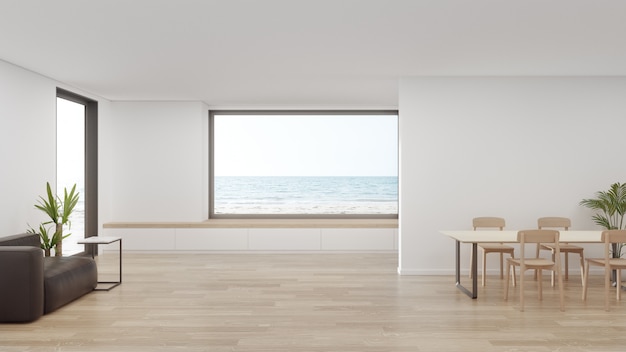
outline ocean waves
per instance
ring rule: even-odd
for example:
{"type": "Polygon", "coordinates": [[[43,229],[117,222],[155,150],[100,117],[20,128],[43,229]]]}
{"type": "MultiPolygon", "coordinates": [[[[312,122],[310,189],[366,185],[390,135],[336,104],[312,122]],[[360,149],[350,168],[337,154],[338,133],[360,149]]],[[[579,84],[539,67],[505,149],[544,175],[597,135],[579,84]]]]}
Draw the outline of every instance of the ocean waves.
{"type": "Polygon", "coordinates": [[[223,177],[215,177],[214,198],[214,214],[398,214],[398,188],[397,177],[376,176],[368,177],[223,177]]]}

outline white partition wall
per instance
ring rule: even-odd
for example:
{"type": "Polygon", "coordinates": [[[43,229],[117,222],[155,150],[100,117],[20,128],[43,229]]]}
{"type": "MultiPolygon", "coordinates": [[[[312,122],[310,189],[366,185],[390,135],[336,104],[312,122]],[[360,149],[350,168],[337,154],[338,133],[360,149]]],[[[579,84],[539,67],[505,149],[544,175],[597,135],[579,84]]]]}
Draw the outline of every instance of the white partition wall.
{"type": "Polygon", "coordinates": [[[171,250],[226,251],[397,251],[397,228],[376,229],[344,228],[339,229],[319,228],[248,228],[244,225],[240,228],[158,228],[158,222],[199,223],[208,218],[208,147],[208,106],[200,102],[111,102],[111,115],[106,129],[107,135],[103,137],[101,143],[106,146],[101,165],[106,165],[106,182],[101,185],[108,202],[101,212],[105,214],[104,223],[115,222],[142,222],[156,224],[152,229],[122,228],[104,228],[102,234],[123,235],[125,250],[149,251],[171,250]]]}
{"type": "Polygon", "coordinates": [[[623,147],[626,124],[626,77],[431,77],[403,79],[400,84],[400,218],[399,222],[400,250],[399,272],[403,274],[453,274],[454,256],[453,241],[439,234],[438,229],[471,229],[471,218],[479,216],[499,216],[507,219],[507,229],[535,228],[538,216],[566,216],[572,219],[574,229],[598,229],[591,219],[592,212],[579,206],[579,201],[607,188],[611,183],[626,181],[623,147]]]}
{"type": "Polygon", "coordinates": [[[208,107],[200,102],[113,102],[111,106],[112,113],[110,135],[106,136],[103,141],[111,151],[106,162],[110,167],[110,182],[107,186],[111,201],[110,221],[201,221],[206,219],[208,212],[208,107]]]}

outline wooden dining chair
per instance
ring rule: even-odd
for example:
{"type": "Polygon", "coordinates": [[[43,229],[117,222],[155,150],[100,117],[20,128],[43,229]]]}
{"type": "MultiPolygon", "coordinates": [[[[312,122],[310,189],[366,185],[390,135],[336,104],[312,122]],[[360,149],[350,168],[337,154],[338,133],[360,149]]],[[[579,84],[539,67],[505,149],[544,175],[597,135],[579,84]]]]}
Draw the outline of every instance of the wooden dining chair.
{"type": "Polygon", "coordinates": [[[520,302],[520,311],[524,311],[524,276],[526,270],[535,270],[537,273],[538,297],[542,301],[542,270],[550,270],[555,272],[558,284],[560,300],[560,310],[564,312],[564,301],[563,280],[561,270],[561,263],[559,239],[559,231],[555,230],[544,230],[523,230],[518,232],[517,239],[520,244],[520,258],[509,258],[507,261],[507,276],[504,297],[504,301],[508,300],[509,284],[509,277],[512,271],[514,274],[516,266],[520,268],[520,274],[517,280],[519,282],[520,302]],[[537,244],[550,243],[554,244],[555,252],[555,260],[533,257],[526,257],[525,248],[528,243],[537,244]]]}
{"type": "MultiPolygon", "coordinates": [[[[584,285],[584,248],[580,246],[574,245],[567,243],[560,243],[560,250],[563,255],[564,253],[564,279],[568,281],[569,265],[569,254],[574,253],[579,255],[580,261],[581,285],[584,285]]],[[[538,219],[538,229],[562,229],[567,231],[571,226],[571,219],[564,217],[543,217],[538,219]]],[[[553,244],[537,244],[537,250],[536,257],[539,258],[541,250],[547,250],[551,252],[553,262],[555,259],[555,245],[553,244]]],[[[551,276],[551,285],[554,286],[554,271],[551,276]]]]}
{"type": "MultiPolygon", "coordinates": [[[[488,253],[500,253],[500,279],[504,278],[503,272],[504,264],[504,254],[509,254],[512,259],[514,256],[514,247],[506,245],[502,243],[478,243],[478,247],[481,249],[482,255],[482,286],[486,286],[486,257],[488,253]]],[[[480,228],[498,229],[501,232],[505,226],[505,221],[503,218],[495,217],[478,217],[473,219],[473,227],[474,231],[480,228]]],[[[470,258],[470,262],[474,259],[470,258]]],[[[471,276],[471,269],[470,271],[470,278],[471,276]]]]}
{"type": "Polygon", "coordinates": [[[611,273],[614,269],[616,272],[616,299],[618,302],[621,298],[621,270],[626,268],[626,259],[622,258],[612,258],[613,243],[614,244],[626,243],[626,230],[608,230],[602,232],[601,241],[604,242],[604,258],[587,258],[584,273],[583,293],[582,298],[584,302],[587,297],[589,274],[589,270],[590,266],[600,266],[604,267],[605,295],[605,310],[609,312],[609,298],[611,286],[611,273]]]}

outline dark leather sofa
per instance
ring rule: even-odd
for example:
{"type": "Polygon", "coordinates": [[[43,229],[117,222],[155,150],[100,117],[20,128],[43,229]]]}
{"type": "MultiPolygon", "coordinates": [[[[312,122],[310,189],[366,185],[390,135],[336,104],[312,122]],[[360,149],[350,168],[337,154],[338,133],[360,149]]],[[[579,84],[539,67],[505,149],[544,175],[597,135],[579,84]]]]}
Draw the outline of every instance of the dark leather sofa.
{"type": "Polygon", "coordinates": [[[0,322],[29,322],[37,319],[92,291],[97,286],[97,267],[95,261],[91,258],[78,256],[64,257],[44,257],[41,249],[38,234],[19,234],[14,236],[0,237],[0,322]]]}

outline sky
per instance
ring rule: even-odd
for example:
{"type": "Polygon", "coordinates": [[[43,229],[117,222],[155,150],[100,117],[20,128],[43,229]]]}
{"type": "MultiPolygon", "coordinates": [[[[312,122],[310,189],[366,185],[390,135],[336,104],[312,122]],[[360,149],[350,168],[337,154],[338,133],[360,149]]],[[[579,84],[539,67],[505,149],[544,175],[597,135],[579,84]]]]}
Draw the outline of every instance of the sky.
{"type": "Polygon", "coordinates": [[[215,176],[398,176],[398,115],[300,115],[296,116],[284,115],[214,115],[214,158],[215,176]]]}
{"type": "Polygon", "coordinates": [[[57,191],[57,194],[62,195],[62,189],[66,187],[70,190],[72,185],[76,183],[81,187],[84,183],[84,136],[85,138],[84,126],[85,106],[61,98],[57,98],[57,187],[61,192],[57,191]]]}

